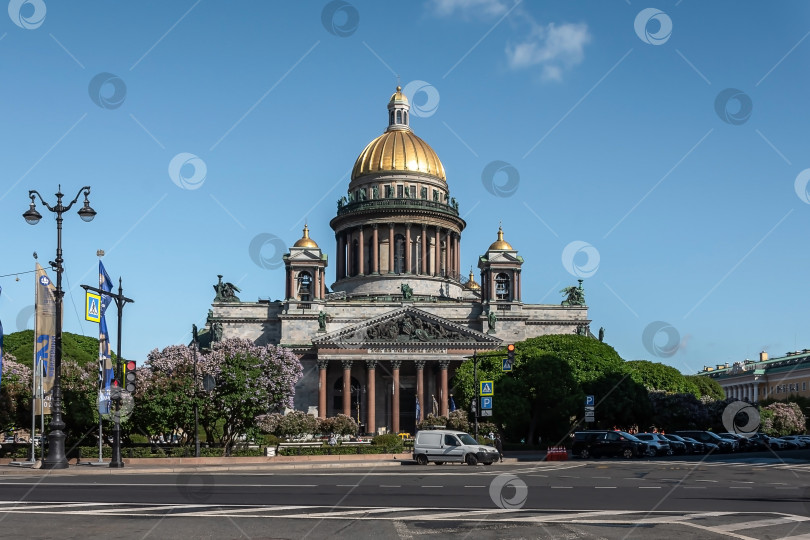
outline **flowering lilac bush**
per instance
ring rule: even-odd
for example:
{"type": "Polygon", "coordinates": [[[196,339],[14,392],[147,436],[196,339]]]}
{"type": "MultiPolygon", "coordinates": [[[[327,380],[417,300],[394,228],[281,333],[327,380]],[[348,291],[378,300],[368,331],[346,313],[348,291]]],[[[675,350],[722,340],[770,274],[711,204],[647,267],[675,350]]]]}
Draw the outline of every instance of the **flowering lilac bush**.
{"type": "Polygon", "coordinates": [[[17,426],[24,426],[30,424],[31,407],[30,402],[31,398],[32,372],[30,368],[17,362],[16,358],[11,354],[3,353],[2,379],[0,386],[0,429],[5,430],[6,427],[17,426]]]}
{"type": "Polygon", "coordinates": [[[797,403],[775,402],[763,408],[760,413],[761,427],[761,431],[771,436],[779,436],[804,432],[806,427],[806,419],[801,409],[797,403]]]}
{"type": "Polygon", "coordinates": [[[227,339],[213,344],[210,351],[196,352],[197,366],[196,378],[194,370],[194,350],[186,346],[171,346],[160,351],[156,349],[149,353],[145,367],[140,369],[134,419],[138,427],[149,434],[168,433],[180,428],[185,435],[193,433],[193,417],[194,403],[198,406],[200,423],[210,443],[217,438],[224,444],[226,455],[238,437],[253,434],[272,417],[269,413],[293,406],[295,387],[303,372],[300,362],[293,352],[279,346],[259,346],[246,339],[227,339]],[[202,386],[204,374],[214,376],[215,386],[211,392],[204,392],[202,386]]]}

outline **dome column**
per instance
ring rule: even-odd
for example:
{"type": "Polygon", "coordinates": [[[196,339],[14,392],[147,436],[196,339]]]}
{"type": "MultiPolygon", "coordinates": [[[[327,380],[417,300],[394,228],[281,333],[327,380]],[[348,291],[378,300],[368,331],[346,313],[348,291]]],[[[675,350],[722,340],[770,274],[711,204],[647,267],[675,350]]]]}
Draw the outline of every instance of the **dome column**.
{"type": "Polygon", "coordinates": [[[321,287],[320,292],[320,297],[321,299],[325,299],[326,292],[324,291],[326,290],[325,283],[325,270],[322,268],[320,271],[321,280],[320,283],[321,287]]]}
{"type": "Polygon", "coordinates": [[[445,238],[445,276],[450,278],[451,274],[451,233],[448,228],[445,238]]]}
{"type": "Polygon", "coordinates": [[[440,276],[440,265],[441,267],[440,258],[441,252],[440,231],[440,227],[436,226],[435,236],[434,255],[434,269],[433,276],[440,276]]]}
{"type": "Polygon", "coordinates": [[[427,233],[427,227],[424,223],[422,226],[421,241],[421,267],[420,271],[422,275],[427,275],[427,246],[428,242],[427,233]]]}
{"type": "Polygon", "coordinates": [[[375,222],[372,227],[373,227],[372,234],[372,265],[371,272],[375,275],[379,274],[379,245],[378,230],[378,226],[375,222]]]}
{"type": "Polygon", "coordinates": [[[412,249],[411,242],[411,224],[409,223],[405,225],[406,229],[405,246],[406,244],[405,255],[405,274],[409,274],[412,273],[411,258],[412,249]]]}
{"type": "Polygon", "coordinates": [[[364,276],[366,273],[366,250],[365,241],[363,233],[363,226],[361,225],[359,226],[360,231],[358,234],[357,250],[360,252],[357,255],[357,259],[359,267],[355,273],[359,276],[364,276]]]}
{"type": "Polygon", "coordinates": [[[388,262],[388,273],[394,273],[394,231],[395,223],[388,223],[389,231],[389,239],[388,262]]]}
{"type": "Polygon", "coordinates": [[[454,233],[454,274],[460,282],[461,273],[460,275],[460,233],[454,233]]]}

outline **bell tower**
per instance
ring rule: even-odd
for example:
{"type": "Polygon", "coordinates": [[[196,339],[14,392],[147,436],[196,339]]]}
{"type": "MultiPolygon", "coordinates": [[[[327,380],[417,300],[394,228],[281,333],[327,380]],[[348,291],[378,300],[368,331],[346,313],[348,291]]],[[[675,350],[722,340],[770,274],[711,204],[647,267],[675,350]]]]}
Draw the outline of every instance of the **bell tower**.
{"type": "Polygon", "coordinates": [[[302,237],[290,248],[290,252],[283,257],[286,273],[285,299],[294,301],[303,302],[322,301],[325,296],[325,269],[327,265],[327,255],[323,254],[317,243],[309,237],[308,225],[304,226],[302,237]]]}
{"type": "Polygon", "coordinates": [[[490,246],[485,254],[480,257],[478,266],[481,271],[481,298],[483,303],[521,303],[521,267],[523,263],[523,259],[509,243],[505,241],[502,227],[499,226],[498,239],[490,246]]]}

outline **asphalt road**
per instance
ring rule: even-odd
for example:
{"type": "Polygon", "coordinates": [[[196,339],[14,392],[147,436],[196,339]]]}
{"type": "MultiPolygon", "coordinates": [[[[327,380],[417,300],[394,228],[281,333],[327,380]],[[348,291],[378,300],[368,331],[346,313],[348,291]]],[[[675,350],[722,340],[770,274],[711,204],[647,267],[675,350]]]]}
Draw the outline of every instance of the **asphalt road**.
{"type": "Polygon", "coordinates": [[[26,530],[25,537],[36,538],[305,538],[525,538],[675,538],[810,539],[810,465],[806,461],[740,456],[710,461],[672,459],[547,462],[470,467],[465,465],[376,467],[330,470],[284,471],[258,467],[243,474],[186,471],[181,473],[99,474],[91,470],[61,472],[27,471],[0,477],[0,537],[12,537],[8,532],[26,530]]]}

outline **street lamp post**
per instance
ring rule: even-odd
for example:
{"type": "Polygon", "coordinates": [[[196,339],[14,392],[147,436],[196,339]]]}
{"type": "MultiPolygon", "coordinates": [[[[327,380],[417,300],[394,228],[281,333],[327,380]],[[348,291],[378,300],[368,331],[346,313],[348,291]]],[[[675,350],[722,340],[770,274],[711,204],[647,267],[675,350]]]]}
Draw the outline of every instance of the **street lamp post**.
{"type": "Polygon", "coordinates": [[[49,263],[56,273],[55,309],[56,327],[55,336],[54,381],[52,399],[52,412],[50,426],[51,430],[48,435],[48,452],[41,466],[45,469],[63,469],[68,467],[67,458],[65,452],[65,437],[64,429],[66,425],[62,418],[61,384],[62,338],[62,300],[64,293],[61,287],[63,264],[61,241],[63,213],[69,211],[84,192],[84,205],[78,212],[82,220],[86,222],[92,221],[96,214],[89,204],[90,186],[83,186],[72,201],[66,207],[62,201],[64,195],[61,191],[61,184],[56,194],[57,201],[54,206],[49,205],[36,190],[29,190],[29,196],[31,200],[30,208],[22,215],[28,224],[35,225],[41,220],[42,216],[36,209],[35,198],[39,198],[40,202],[50,211],[56,214],[57,232],[57,243],[56,260],[49,263]]]}

